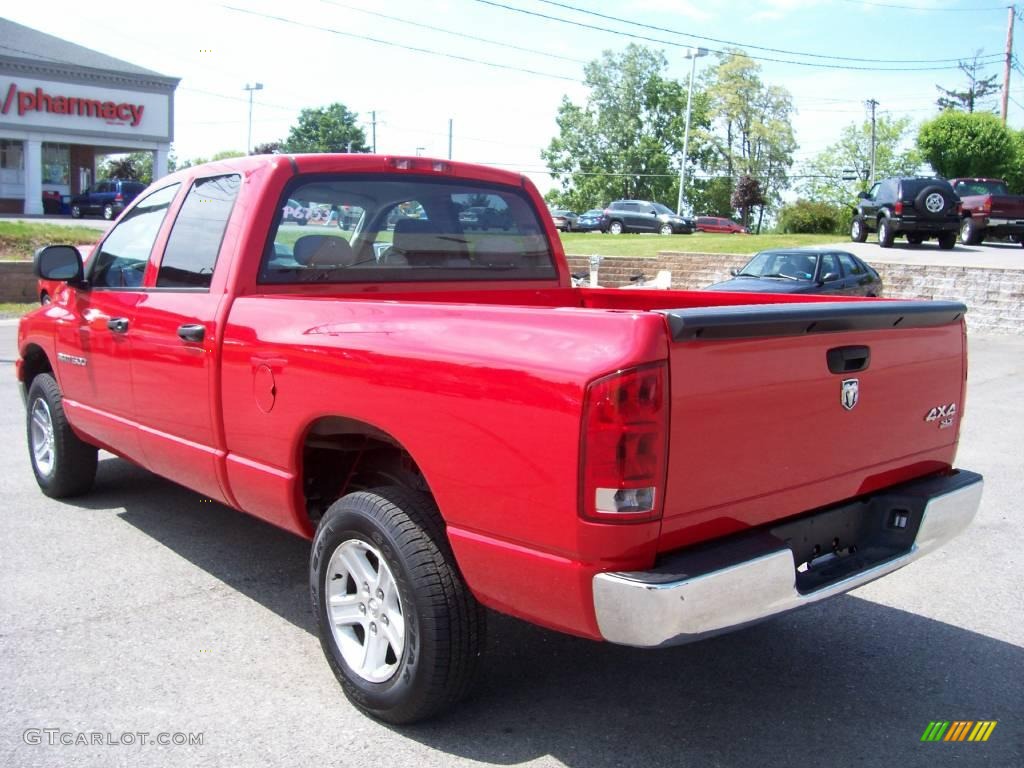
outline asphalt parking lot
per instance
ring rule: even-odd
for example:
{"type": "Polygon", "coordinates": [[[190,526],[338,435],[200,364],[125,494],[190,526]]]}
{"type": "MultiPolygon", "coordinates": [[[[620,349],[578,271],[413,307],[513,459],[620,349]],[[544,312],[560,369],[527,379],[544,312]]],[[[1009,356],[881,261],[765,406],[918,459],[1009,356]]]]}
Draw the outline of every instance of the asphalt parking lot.
{"type": "Polygon", "coordinates": [[[46,500],[34,485],[24,444],[24,415],[13,374],[14,327],[0,323],[0,490],[0,765],[295,766],[548,766],[591,767],[827,765],[850,766],[1024,766],[1024,560],[1018,548],[1024,530],[1021,437],[1024,433],[1024,337],[971,337],[969,391],[958,464],[986,475],[985,497],[975,525],[941,551],[851,595],[727,636],[673,649],[641,651],[570,638],[493,615],[489,656],[474,696],[450,716],[412,728],[388,728],[360,715],[345,701],[321,653],[307,602],[307,543],[109,456],[102,460],[92,495],[64,503],[46,500]],[[65,733],[202,734],[202,745],[70,745],[26,744],[25,729],[57,729],[65,733]],[[998,720],[987,743],[920,743],[930,720],[998,720]]]}

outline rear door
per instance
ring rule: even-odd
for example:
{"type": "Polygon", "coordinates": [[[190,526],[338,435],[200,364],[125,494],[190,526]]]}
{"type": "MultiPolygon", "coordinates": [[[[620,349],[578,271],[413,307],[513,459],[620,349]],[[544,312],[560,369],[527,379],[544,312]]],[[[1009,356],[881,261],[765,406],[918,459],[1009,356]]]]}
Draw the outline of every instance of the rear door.
{"type": "Polygon", "coordinates": [[[218,479],[219,460],[224,454],[218,438],[219,400],[217,385],[217,311],[223,298],[223,283],[230,258],[219,259],[221,246],[240,186],[240,177],[235,174],[196,179],[184,200],[157,261],[155,282],[138,305],[133,332],[134,357],[133,374],[136,410],[141,427],[140,437],[147,464],[152,470],[218,500],[227,502],[218,479]]]}
{"type": "Polygon", "coordinates": [[[663,550],[795,515],[949,467],[955,455],[965,374],[962,305],[954,302],[868,302],[856,300],[667,310],[673,341],[670,351],[671,410],[668,482],[662,532],[663,550]],[[929,410],[954,405],[957,413],[950,421],[928,420],[929,410]]]}

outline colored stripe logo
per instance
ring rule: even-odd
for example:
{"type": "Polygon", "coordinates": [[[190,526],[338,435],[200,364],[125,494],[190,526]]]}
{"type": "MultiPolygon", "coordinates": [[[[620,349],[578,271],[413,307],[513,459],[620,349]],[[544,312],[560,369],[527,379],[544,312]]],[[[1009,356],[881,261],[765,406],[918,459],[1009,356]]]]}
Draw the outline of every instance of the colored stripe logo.
{"type": "Polygon", "coordinates": [[[998,721],[930,721],[920,740],[924,742],[936,742],[940,741],[953,742],[979,742],[988,741],[998,721]]]}

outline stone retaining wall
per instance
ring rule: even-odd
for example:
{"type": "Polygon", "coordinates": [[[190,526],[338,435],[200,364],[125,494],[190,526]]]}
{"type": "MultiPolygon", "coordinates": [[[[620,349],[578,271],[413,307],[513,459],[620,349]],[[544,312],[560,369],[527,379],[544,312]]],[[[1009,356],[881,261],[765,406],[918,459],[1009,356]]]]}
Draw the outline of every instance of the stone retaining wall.
{"type": "Polygon", "coordinates": [[[36,290],[36,279],[32,271],[32,263],[28,261],[12,261],[4,262],[0,261],[0,302],[29,302],[38,301],[36,290]]]}
{"type": "MultiPolygon", "coordinates": [[[[883,279],[885,296],[891,298],[918,299],[946,299],[964,301],[969,309],[967,320],[971,329],[1009,333],[1024,334],[1024,269],[1018,270],[971,267],[875,263],[875,267],[883,279]]],[[[599,268],[599,284],[613,289],[630,283],[629,278],[640,271],[652,279],[659,270],[671,270],[673,289],[694,290],[728,278],[730,268],[743,266],[751,257],[719,254],[660,252],[655,258],[604,257],[599,268]]],[[[572,273],[589,271],[588,256],[572,255],[568,257],[572,273]]]]}

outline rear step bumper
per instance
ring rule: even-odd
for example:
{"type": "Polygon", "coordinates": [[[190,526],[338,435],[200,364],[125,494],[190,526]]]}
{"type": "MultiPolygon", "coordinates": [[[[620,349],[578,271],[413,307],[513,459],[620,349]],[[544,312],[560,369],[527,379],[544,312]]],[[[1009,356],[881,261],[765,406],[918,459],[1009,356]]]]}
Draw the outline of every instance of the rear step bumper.
{"type": "Polygon", "coordinates": [[[978,474],[962,470],[901,485],[865,498],[781,524],[667,556],[651,571],[596,574],[592,583],[597,622],[604,640],[642,648],[681,644],[728,631],[849,591],[894,571],[950,541],[969,525],[980,504],[984,479],[978,474]]]}

